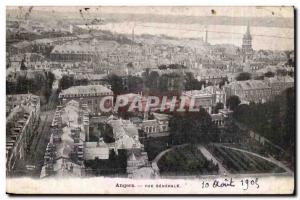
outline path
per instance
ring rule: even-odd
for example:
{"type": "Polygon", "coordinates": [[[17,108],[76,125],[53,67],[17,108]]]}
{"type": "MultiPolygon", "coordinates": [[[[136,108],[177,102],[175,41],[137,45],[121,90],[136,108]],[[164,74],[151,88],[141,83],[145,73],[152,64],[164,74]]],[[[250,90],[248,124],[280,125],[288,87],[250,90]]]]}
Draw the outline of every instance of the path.
{"type": "Polygon", "coordinates": [[[206,158],[207,160],[211,160],[215,163],[213,164],[218,164],[219,168],[219,174],[224,175],[231,174],[223,167],[222,163],[219,162],[206,148],[202,145],[198,145],[198,148],[201,152],[206,158]]]}
{"type": "Polygon", "coordinates": [[[159,153],[152,162],[152,166],[153,170],[157,173],[158,176],[159,174],[159,169],[157,163],[163,155],[171,150],[172,150],[172,148],[168,148],[170,149],[167,149],[159,153]]]}
{"type": "Polygon", "coordinates": [[[168,152],[177,147],[184,146],[188,144],[180,144],[182,145],[177,145],[163,151],[158,154],[153,160],[151,166],[152,164],[152,167],[157,174],[158,176],[159,174],[159,169],[157,163],[161,158],[161,157],[167,153],[168,152]]]}

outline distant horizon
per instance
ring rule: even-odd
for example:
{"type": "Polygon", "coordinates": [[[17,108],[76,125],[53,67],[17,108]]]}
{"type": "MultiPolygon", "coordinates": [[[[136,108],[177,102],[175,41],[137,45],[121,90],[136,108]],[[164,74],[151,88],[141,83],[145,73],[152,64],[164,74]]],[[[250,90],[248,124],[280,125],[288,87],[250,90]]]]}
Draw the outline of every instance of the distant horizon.
{"type": "Polygon", "coordinates": [[[177,39],[192,38],[204,38],[204,30],[208,29],[209,34],[208,39],[211,44],[231,44],[238,47],[241,46],[242,37],[245,32],[247,23],[251,25],[251,33],[253,37],[253,48],[256,50],[294,50],[294,12],[293,7],[194,7],[156,7],[124,6],[85,6],[72,7],[64,6],[39,6],[35,7],[25,6],[21,8],[6,6],[6,15],[10,14],[12,18],[20,15],[22,19],[28,13],[31,19],[36,20],[47,20],[55,22],[55,20],[64,20],[72,24],[82,25],[87,24],[91,25],[90,22],[94,19],[101,19],[105,22],[100,25],[96,25],[102,30],[107,30],[121,34],[131,34],[134,27],[136,35],[148,34],[155,36],[163,35],[177,39]]]}

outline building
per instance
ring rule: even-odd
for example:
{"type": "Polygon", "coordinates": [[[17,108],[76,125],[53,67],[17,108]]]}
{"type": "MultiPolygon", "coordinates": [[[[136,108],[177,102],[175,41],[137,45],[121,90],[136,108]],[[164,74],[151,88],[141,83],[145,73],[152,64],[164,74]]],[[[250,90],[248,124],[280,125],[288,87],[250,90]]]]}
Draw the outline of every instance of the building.
{"type": "MultiPolygon", "coordinates": [[[[69,62],[81,62],[100,61],[104,59],[108,59],[109,55],[118,47],[119,47],[118,43],[114,41],[102,40],[98,40],[89,38],[85,38],[90,42],[75,40],[77,41],[72,41],[58,45],[55,45],[52,51],[51,50],[50,58],[52,61],[69,62]]],[[[84,40],[86,40],[82,38],[78,39],[84,40]]]]}
{"type": "Polygon", "coordinates": [[[134,149],[139,151],[143,149],[143,145],[140,143],[139,138],[138,130],[135,124],[133,124],[130,120],[116,119],[109,119],[108,124],[110,124],[113,129],[113,133],[115,141],[114,145],[114,149],[117,154],[117,150],[121,149],[130,150],[134,150],[134,149]]]}
{"type": "Polygon", "coordinates": [[[273,97],[274,96],[278,95],[286,89],[289,88],[294,87],[294,78],[293,78],[289,76],[274,76],[276,77],[266,78],[265,77],[265,81],[271,88],[271,92],[273,97]]]}
{"type": "Polygon", "coordinates": [[[259,102],[263,103],[270,99],[272,94],[271,89],[271,88],[268,84],[261,80],[249,80],[245,81],[236,81],[232,82],[229,84],[224,86],[225,88],[226,96],[229,97],[235,95],[239,97],[242,103],[248,103],[252,102],[259,103],[259,102]]]}
{"type": "Polygon", "coordinates": [[[26,156],[31,144],[31,142],[36,133],[35,130],[37,127],[39,121],[40,107],[40,100],[38,96],[30,95],[11,95],[7,96],[7,108],[6,108],[9,113],[6,120],[6,164],[7,174],[11,174],[14,170],[18,170],[18,167],[24,167],[26,156]]]}
{"type": "Polygon", "coordinates": [[[112,90],[111,90],[106,87],[102,85],[87,85],[85,86],[74,86],[67,89],[61,91],[60,95],[59,93],[59,98],[62,104],[66,104],[64,103],[67,102],[72,99],[77,101],[81,104],[86,104],[91,112],[92,113],[97,114],[103,112],[100,107],[101,101],[104,97],[109,98],[103,102],[106,108],[112,107],[113,98],[113,94],[112,90]]]}
{"type": "Polygon", "coordinates": [[[15,43],[11,45],[10,46],[8,50],[9,50],[10,54],[22,54],[30,52],[32,52],[33,49],[32,46],[31,42],[24,40],[26,41],[20,41],[22,42],[15,43]]]}
{"type": "Polygon", "coordinates": [[[249,23],[247,24],[247,28],[246,32],[243,37],[242,44],[242,48],[243,60],[245,61],[251,59],[252,59],[253,55],[252,42],[252,37],[250,33],[250,28],[249,23]]]}
{"type": "Polygon", "coordinates": [[[224,109],[220,109],[219,112],[220,113],[214,114],[210,114],[211,118],[213,123],[217,125],[219,128],[223,128],[227,125],[229,125],[232,121],[232,115],[233,111],[229,110],[225,105],[225,108],[224,109]]]}
{"type": "Polygon", "coordinates": [[[209,86],[202,89],[201,91],[212,94],[213,98],[213,105],[215,105],[217,103],[221,103],[226,104],[226,94],[223,86],[222,90],[219,86],[218,86],[212,85],[214,86],[209,86]]]}
{"type": "Polygon", "coordinates": [[[74,74],[74,81],[76,85],[76,82],[80,82],[84,80],[86,81],[88,85],[104,85],[108,87],[108,88],[112,87],[107,84],[107,74],[100,74],[90,73],[86,73],[86,70],[85,73],[78,73],[74,74]]]}
{"type": "Polygon", "coordinates": [[[6,95],[6,116],[8,116],[10,112],[11,114],[12,109],[18,106],[25,106],[32,110],[36,119],[38,119],[38,118],[40,114],[40,97],[32,94],[17,94],[15,95],[6,95]]]}
{"type": "Polygon", "coordinates": [[[109,146],[101,139],[97,142],[87,142],[85,143],[84,160],[95,160],[96,158],[104,160],[109,159],[109,146]]]}
{"type": "Polygon", "coordinates": [[[84,149],[85,143],[89,133],[89,120],[87,106],[85,105],[80,105],[78,101],[71,100],[63,106],[58,106],[55,113],[52,123],[51,128],[51,135],[49,143],[48,143],[44,157],[44,165],[42,169],[40,177],[57,176],[63,177],[64,176],[85,176],[84,155],[84,149]]]}
{"type": "Polygon", "coordinates": [[[209,83],[214,84],[212,85],[218,84],[224,80],[227,79],[227,76],[222,70],[218,69],[201,69],[200,71],[196,72],[196,79],[199,81],[204,81],[205,83],[209,83]]]}
{"type": "Polygon", "coordinates": [[[135,123],[140,130],[144,130],[142,131],[144,132],[146,137],[159,137],[168,136],[169,134],[169,123],[170,115],[159,113],[152,113],[153,117],[153,119],[145,119],[141,121],[135,121],[135,123]]]}
{"type": "Polygon", "coordinates": [[[131,178],[136,171],[140,168],[145,167],[150,167],[150,162],[148,161],[148,157],[147,152],[135,153],[132,152],[129,156],[127,160],[127,171],[126,169],[129,178],[130,177],[131,178]]]}
{"type": "Polygon", "coordinates": [[[212,108],[214,105],[215,104],[214,99],[214,95],[211,93],[204,90],[192,90],[190,91],[184,91],[181,95],[185,97],[185,103],[186,107],[193,109],[200,109],[200,107],[204,109],[209,113],[212,113],[212,108]],[[192,104],[194,104],[193,106],[192,108],[192,104]]]}
{"type": "Polygon", "coordinates": [[[61,45],[56,45],[52,50],[50,55],[50,59],[53,61],[68,62],[76,62],[91,61],[94,54],[94,51],[91,46],[90,46],[86,44],[82,45],[78,44],[65,44],[61,45]]]}

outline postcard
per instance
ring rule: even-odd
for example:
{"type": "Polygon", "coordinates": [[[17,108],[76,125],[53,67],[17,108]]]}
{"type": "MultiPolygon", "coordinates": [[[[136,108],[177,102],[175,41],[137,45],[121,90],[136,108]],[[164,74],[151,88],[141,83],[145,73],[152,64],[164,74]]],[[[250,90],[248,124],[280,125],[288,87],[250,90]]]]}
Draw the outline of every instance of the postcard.
{"type": "Polygon", "coordinates": [[[6,192],[10,194],[81,194],[120,195],[124,194],[143,195],[217,195],[295,195],[295,106],[295,27],[294,6],[247,6],[243,7],[189,6],[34,6],[6,6],[6,192]]]}

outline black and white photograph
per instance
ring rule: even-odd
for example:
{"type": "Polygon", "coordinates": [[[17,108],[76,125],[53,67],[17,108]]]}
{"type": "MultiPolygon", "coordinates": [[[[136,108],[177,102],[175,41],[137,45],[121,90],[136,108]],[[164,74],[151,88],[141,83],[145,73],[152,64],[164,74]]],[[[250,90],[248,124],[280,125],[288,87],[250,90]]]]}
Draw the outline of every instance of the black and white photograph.
{"type": "Polygon", "coordinates": [[[6,115],[6,161],[6,193],[11,194],[91,194],[174,195],[178,194],[195,195],[236,195],[295,195],[296,137],[296,111],[295,10],[293,6],[91,6],[51,6],[6,6],[5,36],[6,115]]]}

